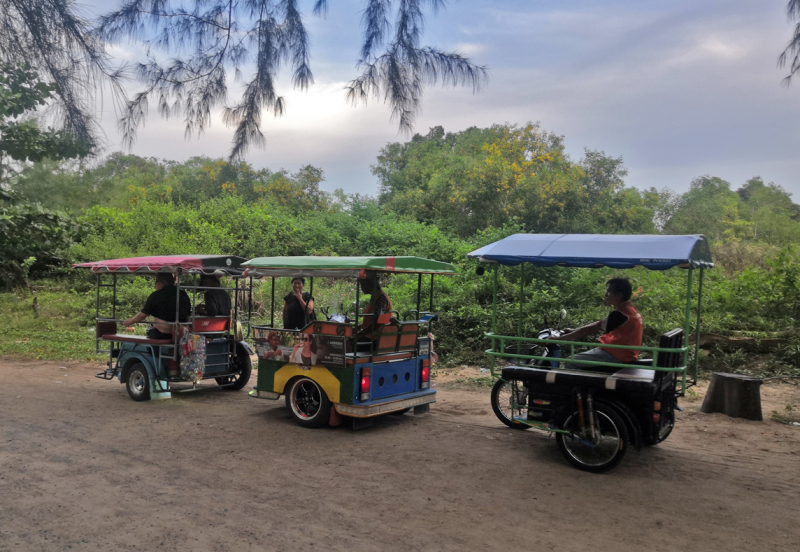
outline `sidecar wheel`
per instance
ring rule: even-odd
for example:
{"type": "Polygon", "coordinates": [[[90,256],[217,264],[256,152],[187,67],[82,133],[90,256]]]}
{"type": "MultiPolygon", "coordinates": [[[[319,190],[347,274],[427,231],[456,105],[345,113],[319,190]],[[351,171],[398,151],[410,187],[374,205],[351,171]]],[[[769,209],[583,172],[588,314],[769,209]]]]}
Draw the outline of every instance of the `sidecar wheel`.
{"type": "Polygon", "coordinates": [[[514,429],[526,430],[531,428],[531,426],[514,421],[515,417],[526,419],[528,410],[527,404],[528,400],[528,389],[523,386],[521,382],[517,382],[516,389],[516,401],[512,401],[514,398],[514,386],[510,380],[498,379],[494,385],[491,392],[491,405],[495,414],[500,421],[507,426],[514,429]]]}
{"type": "Polygon", "coordinates": [[[591,436],[584,436],[581,431],[578,411],[570,407],[556,424],[558,428],[568,431],[568,434],[557,433],[556,440],[562,453],[569,462],[579,469],[590,472],[599,473],[607,471],[616,466],[622,460],[629,445],[629,437],[626,425],[620,416],[610,407],[603,404],[594,403],[595,417],[595,431],[596,437],[593,442],[591,436]]]}
{"type": "Polygon", "coordinates": [[[215,381],[226,390],[236,391],[240,390],[246,386],[251,376],[252,368],[251,359],[242,345],[237,343],[236,357],[231,358],[230,368],[233,375],[221,377],[216,377],[215,381]]]}
{"type": "Polygon", "coordinates": [[[150,399],[150,387],[148,374],[146,368],[141,362],[137,362],[128,370],[126,378],[126,389],[131,399],[135,401],[145,401],[150,399]]]}

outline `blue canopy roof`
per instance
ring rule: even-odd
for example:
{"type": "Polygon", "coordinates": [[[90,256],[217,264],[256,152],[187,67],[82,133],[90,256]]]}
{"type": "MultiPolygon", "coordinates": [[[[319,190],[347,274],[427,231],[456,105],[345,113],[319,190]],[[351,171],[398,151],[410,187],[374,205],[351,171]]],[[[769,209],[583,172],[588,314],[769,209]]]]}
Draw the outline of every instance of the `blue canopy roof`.
{"type": "Polygon", "coordinates": [[[703,235],[610,235],[588,234],[516,234],[471,252],[467,256],[483,262],[495,262],[505,265],[516,265],[527,262],[537,266],[564,266],[590,268],[608,267],[621,269],[642,266],[652,270],[664,270],[677,266],[683,268],[709,268],[714,266],[708,242],[703,235]]]}

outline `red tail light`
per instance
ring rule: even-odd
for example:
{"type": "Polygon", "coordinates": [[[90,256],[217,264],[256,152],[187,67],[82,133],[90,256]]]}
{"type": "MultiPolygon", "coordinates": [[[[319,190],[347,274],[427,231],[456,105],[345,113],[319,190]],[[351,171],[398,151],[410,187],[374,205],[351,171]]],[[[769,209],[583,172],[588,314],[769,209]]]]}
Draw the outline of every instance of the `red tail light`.
{"type": "Polygon", "coordinates": [[[423,359],[421,364],[422,368],[421,370],[420,387],[421,389],[429,388],[430,384],[429,382],[430,378],[429,360],[423,359]]]}
{"type": "Polygon", "coordinates": [[[658,413],[654,413],[653,416],[653,422],[655,423],[659,423],[661,415],[658,413]]]}
{"type": "Polygon", "coordinates": [[[369,366],[361,369],[360,397],[360,401],[365,401],[369,400],[370,396],[371,370],[369,366]]]}

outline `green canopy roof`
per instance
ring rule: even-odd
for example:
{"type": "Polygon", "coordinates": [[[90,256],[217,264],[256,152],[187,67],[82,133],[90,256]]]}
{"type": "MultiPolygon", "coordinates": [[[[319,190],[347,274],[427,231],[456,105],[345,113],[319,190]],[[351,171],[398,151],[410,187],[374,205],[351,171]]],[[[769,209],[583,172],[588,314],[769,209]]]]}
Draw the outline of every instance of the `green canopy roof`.
{"type": "Polygon", "coordinates": [[[336,257],[314,256],[297,256],[293,257],[265,257],[251,259],[241,265],[247,268],[245,275],[257,277],[271,276],[348,277],[357,277],[361,270],[392,273],[413,273],[451,275],[455,274],[455,269],[451,264],[417,257],[406,256],[394,257],[336,257]]]}

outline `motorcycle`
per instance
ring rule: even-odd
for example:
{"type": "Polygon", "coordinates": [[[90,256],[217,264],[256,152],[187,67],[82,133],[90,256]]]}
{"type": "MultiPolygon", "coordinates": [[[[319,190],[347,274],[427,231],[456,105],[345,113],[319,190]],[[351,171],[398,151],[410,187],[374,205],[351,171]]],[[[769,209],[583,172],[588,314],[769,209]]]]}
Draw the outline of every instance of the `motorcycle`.
{"type": "MultiPolygon", "coordinates": [[[[514,420],[528,419],[528,388],[521,384],[501,378],[494,383],[491,394],[491,403],[493,411],[500,421],[511,428],[525,430],[533,427],[514,420]]],[[[523,358],[516,359],[520,365],[527,365],[543,369],[559,368],[560,361],[550,359],[561,359],[561,347],[558,342],[544,343],[530,343],[518,342],[505,346],[505,353],[512,355],[519,355],[545,357],[548,359],[535,359],[523,358]]],[[[546,327],[538,332],[537,338],[543,340],[553,337],[560,337],[564,332],[560,329],[560,325],[567,315],[566,310],[562,309],[556,327],[552,328],[546,327]]],[[[549,326],[546,314],[544,320],[545,326],[549,326]]]]}
{"type": "MultiPolygon", "coordinates": [[[[493,387],[491,395],[492,409],[500,421],[510,428],[524,430],[533,427],[555,433],[558,446],[565,458],[580,469],[592,472],[608,471],[619,463],[631,444],[637,447],[655,445],[666,439],[674,427],[676,410],[680,410],[674,372],[657,371],[652,375],[644,375],[641,371],[652,372],[652,359],[643,359],[634,364],[620,366],[620,371],[612,375],[580,370],[558,370],[561,361],[551,359],[562,358],[561,347],[557,342],[545,342],[511,345],[529,353],[512,353],[540,357],[502,369],[502,376],[493,387]]],[[[681,347],[684,331],[676,329],[661,336],[659,347],[667,349],[681,347]]],[[[545,328],[538,333],[538,340],[563,335],[559,328],[545,328]]],[[[668,367],[675,362],[666,355],[660,357],[659,366],[668,367]]]]}

